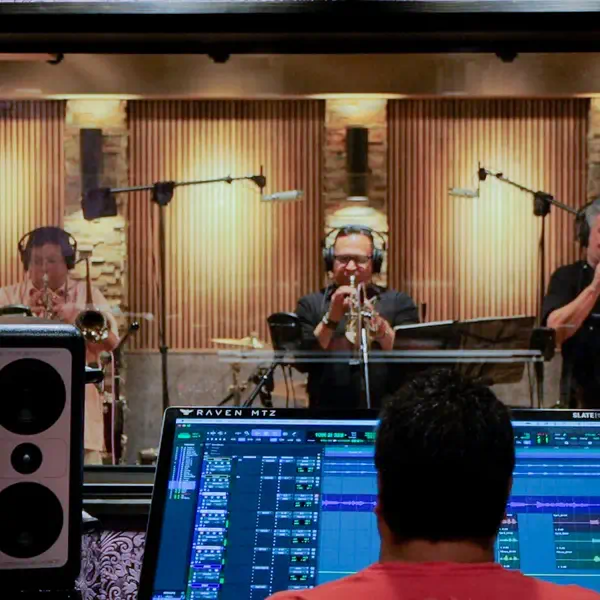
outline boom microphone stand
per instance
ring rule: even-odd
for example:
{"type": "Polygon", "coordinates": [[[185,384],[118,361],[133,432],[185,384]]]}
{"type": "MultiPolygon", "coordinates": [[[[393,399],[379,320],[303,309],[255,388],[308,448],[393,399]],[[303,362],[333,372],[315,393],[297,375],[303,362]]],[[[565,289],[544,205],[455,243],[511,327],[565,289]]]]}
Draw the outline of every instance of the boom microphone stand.
{"type": "Polygon", "coordinates": [[[533,196],[533,215],[541,217],[542,221],[539,249],[540,253],[540,266],[541,264],[539,299],[540,309],[537,314],[541,317],[541,310],[546,287],[545,276],[545,245],[546,221],[545,217],[550,213],[551,207],[553,205],[574,215],[578,214],[577,210],[563,203],[558,201],[550,194],[546,192],[533,190],[511,180],[506,177],[500,172],[494,172],[480,166],[478,170],[478,177],[479,181],[485,181],[488,176],[494,177],[501,181],[510,185],[533,196]]]}
{"type": "Polygon", "coordinates": [[[367,408],[370,409],[371,407],[370,383],[369,376],[369,354],[367,336],[367,331],[363,323],[361,327],[360,344],[360,359],[363,383],[364,387],[363,391],[367,408]]]}
{"type": "MultiPolygon", "coordinates": [[[[478,177],[479,181],[485,181],[487,176],[491,176],[520,190],[528,193],[533,196],[533,214],[542,218],[540,239],[539,243],[540,265],[540,279],[538,319],[541,319],[543,303],[546,288],[545,273],[545,249],[546,217],[550,212],[552,205],[553,205],[573,215],[578,215],[578,210],[556,200],[551,194],[541,191],[536,191],[510,180],[500,172],[494,172],[480,166],[478,170],[478,177]]],[[[534,368],[538,393],[538,404],[540,408],[543,406],[544,400],[543,391],[544,369],[544,363],[540,361],[534,362],[534,368]]]]}
{"type": "Polygon", "coordinates": [[[84,217],[92,219],[101,216],[113,216],[117,214],[114,194],[142,191],[151,191],[151,200],[159,205],[159,243],[160,265],[160,309],[159,330],[162,382],[162,395],[163,411],[169,407],[168,375],[167,317],[166,300],[166,256],[165,209],[172,199],[175,188],[185,186],[209,184],[222,182],[230,184],[235,181],[248,180],[252,181],[262,190],[267,183],[261,167],[260,175],[233,177],[229,176],[220,178],[180,182],[170,181],[157,182],[153,184],[118,188],[102,188],[91,190],[87,193],[84,199],[84,217]],[[102,214],[98,214],[89,208],[89,204],[96,204],[107,208],[102,214]]]}
{"type": "Polygon", "coordinates": [[[361,400],[364,400],[367,408],[371,409],[370,377],[369,374],[369,348],[367,330],[367,325],[372,317],[371,311],[363,309],[363,299],[361,296],[361,288],[362,284],[360,284],[357,292],[357,324],[356,331],[357,335],[354,340],[353,357],[350,361],[350,365],[359,365],[361,378],[361,400]],[[358,339],[358,346],[355,345],[358,339]]]}

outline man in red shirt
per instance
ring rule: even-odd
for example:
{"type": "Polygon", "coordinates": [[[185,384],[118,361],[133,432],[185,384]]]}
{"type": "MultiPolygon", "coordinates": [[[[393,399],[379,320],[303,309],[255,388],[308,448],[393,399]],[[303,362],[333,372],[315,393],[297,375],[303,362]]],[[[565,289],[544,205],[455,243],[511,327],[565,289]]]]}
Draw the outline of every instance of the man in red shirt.
{"type": "Polygon", "coordinates": [[[304,591],[288,591],[275,594],[272,600],[599,600],[600,594],[577,586],[552,584],[508,570],[494,562],[494,542],[503,518],[511,487],[515,457],[513,433],[509,412],[489,388],[472,383],[453,371],[440,370],[423,374],[404,387],[384,409],[376,439],[375,462],[378,474],[378,502],[375,509],[381,541],[379,562],[353,575],[304,591]]]}

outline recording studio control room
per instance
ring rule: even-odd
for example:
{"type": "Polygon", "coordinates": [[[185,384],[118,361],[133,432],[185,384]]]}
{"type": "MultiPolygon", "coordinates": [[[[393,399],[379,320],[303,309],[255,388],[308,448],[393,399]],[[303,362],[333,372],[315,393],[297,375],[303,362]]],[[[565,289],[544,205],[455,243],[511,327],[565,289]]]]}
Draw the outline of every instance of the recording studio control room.
{"type": "Polygon", "coordinates": [[[0,596],[9,600],[504,600],[600,600],[600,35],[598,2],[427,0],[284,0],[0,1],[0,596]]]}

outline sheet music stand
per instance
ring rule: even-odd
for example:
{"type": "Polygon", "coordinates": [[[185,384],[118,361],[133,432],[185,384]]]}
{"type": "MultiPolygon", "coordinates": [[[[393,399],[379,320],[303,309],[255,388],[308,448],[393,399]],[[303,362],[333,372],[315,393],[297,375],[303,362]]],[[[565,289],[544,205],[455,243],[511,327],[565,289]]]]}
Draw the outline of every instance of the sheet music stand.
{"type": "Polygon", "coordinates": [[[458,321],[454,320],[394,326],[395,336],[394,351],[403,351],[407,353],[406,362],[391,370],[392,386],[395,389],[399,388],[403,383],[423,371],[441,365],[433,359],[431,361],[415,360],[414,362],[410,360],[410,352],[455,350],[459,348],[460,336],[457,326],[458,321]]]}
{"type": "MultiPolygon", "coordinates": [[[[539,407],[543,407],[543,389],[544,369],[543,360],[550,360],[547,330],[534,329],[535,318],[530,316],[512,316],[475,319],[463,321],[444,321],[424,324],[395,326],[396,336],[394,351],[403,351],[401,362],[410,363],[402,369],[404,379],[424,370],[444,364],[450,365],[461,373],[485,385],[491,385],[521,382],[526,363],[534,363],[539,407]]],[[[533,406],[533,395],[530,400],[533,406]]]]}
{"type": "Polygon", "coordinates": [[[453,320],[407,325],[394,326],[395,335],[394,350],[443,350],[458,349],[460,342],[460,333],[458,327],[458,321],[453,320]]]}
{"type": "MultiPolygon", "coordinates": [[[[459,323],[460,339],[460,349],[471,350],[529,350],[531,346],[531,341],[535,320],[534,316],[514,316],[501,318],[497,317],[466,320],[459,323]]],[[[496,363],[487,361],[479,363],[460,363],[456,366],[460,372],[486,385],[516,383],[520,382],[524,374],[525,362],[510,362],[496,363]]]]}

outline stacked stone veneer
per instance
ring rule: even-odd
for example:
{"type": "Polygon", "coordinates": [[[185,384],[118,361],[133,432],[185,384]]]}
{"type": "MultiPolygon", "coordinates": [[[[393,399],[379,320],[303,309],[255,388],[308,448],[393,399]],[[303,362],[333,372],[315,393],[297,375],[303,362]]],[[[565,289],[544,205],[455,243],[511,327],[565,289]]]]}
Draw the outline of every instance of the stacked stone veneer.
{"type": "Polygon", "coordinates": [[[590,106],[588,132],[588,181],[587,190],[588,202],[600,196],[600,99],[592,98],[590,101],[590,106]]]}
{"type": "MultiPolygon", "coordinates": [[[[387,99],[355,98],[326,100],[326,145],[324,149],[324,164],[323,183],[326,230],[344,224],[363,224],[388,234],[387,210],[387,99]],[[371,172],[369,180],[369,204],[347,202],[346,138],[346,127],[359,126],[367,127],[369,131],[369,168],[371,172]]],[[[385,284],[386,280],[387,265],[384,263],[380,282],[385,284]]]]}
{"type": "MultiPolygon", "coordinates": [[[[126,109],[126,100],[72,100],[67,103],[65,144],[66,174],[65,228],[77,238],[79,251],[91,253],[91,277],[93,285],[99,288],[117,313],[125,310],[127,287],[126,269],[127,255],[126,221],[124,212],[126,195],[117,196],[119,211],[118,216],[90,221],[84,221],[81,208],[81,181],[80,130],[84,128],[102,129],[103,145],[103,172],[99,182],[102,187],[126,186],[128,182],[128,139],[126,109]]],[[[81,262],[73,276],[85,277],[85,265],[81,262]]],[[[122,319],[118,317],[119,324],[122,325],[122,319]]]]}

